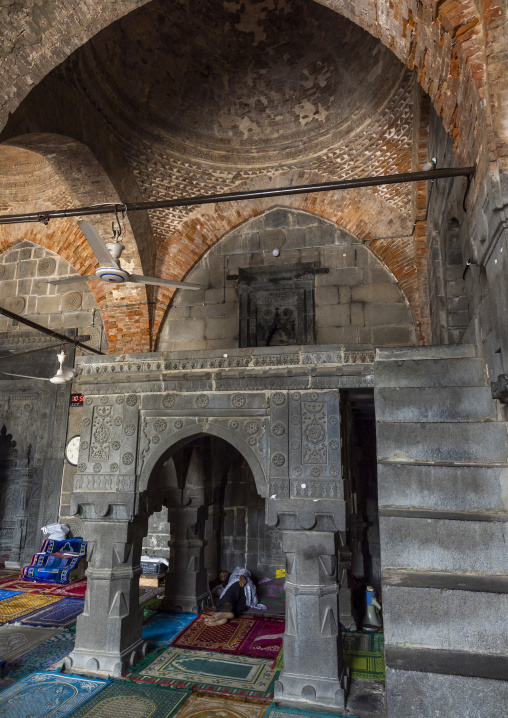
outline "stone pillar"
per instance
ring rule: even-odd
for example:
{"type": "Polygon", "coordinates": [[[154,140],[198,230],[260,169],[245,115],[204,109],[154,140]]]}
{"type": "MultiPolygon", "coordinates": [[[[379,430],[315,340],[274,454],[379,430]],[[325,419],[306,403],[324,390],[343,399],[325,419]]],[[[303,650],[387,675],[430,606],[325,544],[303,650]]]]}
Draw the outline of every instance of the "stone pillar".
{"type": "Polygon", "coordinates": [[[291,705],[310,704],[329,709],[340,709],[345,707],[346,689],[346,673],[343,661],[339,617],[337,571],[337,534],[329,531],[282,530],[283,549],[286,555],[286,628],[284,636],[284,667],[275,688],[275,699],[291,705]]]}
{"type": "Polygon", "coordinates": [[[207,605],[208,595],[207,572],[205,566],[204,556],[205,542],[204,537],[205,523],[208,513],[208,508],[203,506],[196,509],[191,506],[171,508],[167,511],[170,525],[170,566],[166,578],[165,596],[162,603],[162,609],[167,611],[196,613],[200,611],[207,605]]]}
{"type": "Polygon", "coordinates": [[[142,609],[139,604],[139,585],[141,546],[146,527],[146,518],[129,521],[84,521],[84,538],[88,541],[87,554],[88,561],[87,578],[88,582],[84,610],[77,620],[75,648],[64,662],[64,667],[72,672],[95,673],[120,677],[126,666],[133,665],[145,655],[145,646],[142,640],[142,609]]]}

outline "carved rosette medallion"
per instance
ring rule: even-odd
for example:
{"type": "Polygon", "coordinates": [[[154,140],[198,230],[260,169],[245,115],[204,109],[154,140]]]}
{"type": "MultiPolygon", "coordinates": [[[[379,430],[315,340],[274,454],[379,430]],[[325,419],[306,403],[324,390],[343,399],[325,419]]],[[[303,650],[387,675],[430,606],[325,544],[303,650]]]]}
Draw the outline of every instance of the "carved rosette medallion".
{"type": "Polygon", "coordinates": [[[127,452],[123,454],[122,459],[122,463],[125,465],[129,465],[133,463],[134,459],[134,455],[130,452],[127,452]]]}
{"type": "Polygon", "coordinates": [[[167,394],[162,398],[162,403],[165,408],[172,408],[175,406],[176,402],[176,395],[174,394],[167,394]]]}
{"type": "Polygon", "coordinates": [[[231,399],[232,406],[236,408],[241,408],[245,406],[246,400],[245,396],[242,394],[234,394],[231,399]]]}
{"type": "Polygon", "coordinates": [[[254,421],[247,421],[244,425],[244,430],[246,434],[251,435],[256,434],[259,430],[259,426],[258,422],[254,421]]]}
{"type": "Polygon", "coordinates": [[[126,403],[129,407],[133,407],[137,405],[138,401],[138,399],[137,395],[133,394],[129,395],[128,395],[126,399],[126,403]]]}
{"type": "Polygon", "coordinates": [[[176,421],[175,419],[174,425],[175,429],[179,430],[180,429],[183,427],[183,422],[181,419],[177,419],[176,421]]]}
{"type": "Polygon", "coordinates": [[[209,399],[208,395],[204,394],[201,394],[197,396],[195,401],[196,405],[200,408],[204,408],[208,407],[209,403],[209,399]]]}
{"type": "Polygon", "coordinates": [[[239,422],[235,419],[234,419],[229,422],[229,428],[233,430],[237,430],[239,427],[239,422]]]}
{"type": "Polygon", "coordinates": [[[154,422],[154,430],[159,433],[161,433],[165,431],[167,427],[167,422],[163,419],[156,419],[154,422]]]}
{"type": "Polygon", "coordinates": [[[130,436],[134,435],[134,434],[136,430],[135,424],[131,423],[129,423],[125,425],[124,430],[125,435],[130,436]]]}
{"type": "Polygon", "coordinates": [[[283,392],[276,392],[274,393],[273,393],[271,398],[274,404],[278,406],[283,405],[285,402],[285,396],[283,392]]]}
{"type": "Polygon", "coordinates": [[[275,436],[279,437],[284,435],[286,431],[286,427],[285,427],[284,423],[283,423],[279,421],[274,423],[272,427],[272,432],[275,436]]]}
{"type": "Polygon", "coordinates": [[[280,452],[278,452],[272,455],[272,462],[275,466],[280,467],[282,467],[285,463],[286,459],[285,455],[280,452]]]}

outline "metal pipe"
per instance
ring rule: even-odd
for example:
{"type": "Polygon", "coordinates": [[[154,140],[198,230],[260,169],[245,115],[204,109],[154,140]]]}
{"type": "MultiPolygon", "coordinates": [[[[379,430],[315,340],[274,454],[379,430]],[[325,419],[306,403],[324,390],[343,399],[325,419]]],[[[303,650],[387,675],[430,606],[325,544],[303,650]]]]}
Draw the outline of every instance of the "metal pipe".
{"type": "Polygon", "coordinates": [[[103,352],[95,349],[72,338],[49,329],[29,320],[22,316],[8,310],[0,306],[0,314],[14,320],[40,332],[60,340],[66,343],[71,343],[76,346],[98,355],[103,355],[103,352]]]}
{"type": "Polygon", "coordinates": [[[443,178],[462,176],[471,177],[475,172],[475,166],[458,168],[440,168],[431,170],[380,176],[367,177],[320,183],[254,190],[231,192],[223,194],[204,195],[187,198],[182,198],[134,203],[107,204],[68,209],[52,210],[24,214],[10,215],[0,215],[0,224],[14,224],[28,222],[40,222],[47,223],[51,219],[113,213],[120,211],[125,212],[152,210],[253,199],[260,199],[273,197],[341,190],[382,185],[413,182],[443,178]]]}

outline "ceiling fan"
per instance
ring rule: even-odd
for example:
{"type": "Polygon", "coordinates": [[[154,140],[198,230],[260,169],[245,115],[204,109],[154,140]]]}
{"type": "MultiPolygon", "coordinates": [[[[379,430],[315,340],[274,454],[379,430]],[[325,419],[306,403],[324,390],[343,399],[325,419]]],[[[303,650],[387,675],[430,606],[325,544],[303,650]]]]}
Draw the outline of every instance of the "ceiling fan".
{"type": "Polygon", "coordinates": [[[59,368],[54,376],[50,378],[38,377],[2,371],[3,374],[17,377],[26,378],[44,381],[48,381],[54,384],[64,384],[72,380],[77,373],[75,369],[71,368],[63,368],[64,361],[66,356],[64,349],[57,354],[59,364],[59,368]]]}
{"type": "Polygon", "coordinates": [[[201,285],[132,274],[121,268],[120,258],[125,246],[117,240],[122,231],[113,230],[115,241],[106,243],[105,244],[96,230],[90,223],[84,220],[77,222],[96,258],[99,263],[99,267],[93,275],[69,277],[60,279],[50,280],[50,284],[58,285],[82,281],[101,280],[111,283],[127,283],[125,282],[180,288],[188,290],[197,290],[202,289],[201,285]]]}

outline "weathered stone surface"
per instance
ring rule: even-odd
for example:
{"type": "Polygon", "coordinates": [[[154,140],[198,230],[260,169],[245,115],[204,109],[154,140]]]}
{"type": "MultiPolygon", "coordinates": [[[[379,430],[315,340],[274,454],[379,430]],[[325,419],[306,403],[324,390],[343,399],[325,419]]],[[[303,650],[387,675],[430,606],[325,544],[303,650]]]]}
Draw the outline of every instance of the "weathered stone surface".
{"type": "Polygon", "coordinates": [[[432,422],[460,422],[493,421],[497,420],[497,408],[489,389],[485,387],[469,387],[466,392],[460,387],[423,388],[387,387],[376,388],[375,397],[376,409],[383,417],[383,421],[394,422],[413,422],[417,421],[432,422]]]}

